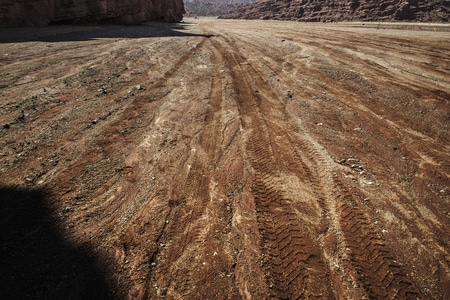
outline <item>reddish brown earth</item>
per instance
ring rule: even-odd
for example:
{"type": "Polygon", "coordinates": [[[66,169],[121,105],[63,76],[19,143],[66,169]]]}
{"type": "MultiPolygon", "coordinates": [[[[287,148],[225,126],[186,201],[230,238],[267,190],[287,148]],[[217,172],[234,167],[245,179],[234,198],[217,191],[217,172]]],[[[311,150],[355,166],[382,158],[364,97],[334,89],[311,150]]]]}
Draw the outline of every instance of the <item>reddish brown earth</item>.
{"type": "Polygon", "coordinates": [[[450,25],[374,24],[365,23],[305,24],[291,22],[237,21],[201,19],[178,25],[152,23],[138,27],[50,27],[46,29],[1,30],[0,167],[2,293],[9,299],[112,299],[293,299],[450,299],[450,181],[450,55],[450,25]]]}

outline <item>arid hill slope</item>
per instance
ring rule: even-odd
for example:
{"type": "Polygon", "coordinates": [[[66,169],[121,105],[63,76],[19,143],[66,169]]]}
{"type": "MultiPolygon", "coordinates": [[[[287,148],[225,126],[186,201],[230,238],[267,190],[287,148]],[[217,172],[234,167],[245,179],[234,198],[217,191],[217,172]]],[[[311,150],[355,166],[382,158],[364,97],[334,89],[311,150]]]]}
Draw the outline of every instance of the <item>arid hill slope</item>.
{"type": "Polygon", "coordinates": [[[426,21],[449,21],[450,4],[450,0],[436,0],[432,1],[424,0],[415,0],[411,1],[403,0],[261,0],[253,4],[241,8],[229,14],[223,16],[223,18],[242,19],[268,19],[281,20],[320,21],[369,20],[403,20],[426,21]]]}
{"type": "Polygon", "coordinates": [[[14,0],[0,1],[0,27],[25,26],[45,26],[52,22],[54,23],[99,22],[105,22],[123,24],[138,24],[150,20],[159,20],[171,22],[177,22],[181,20],[185,11],[184,10],[183,0],[87,0],[69,1],[47,0],[30,0],[24,1],[14,0]]]}

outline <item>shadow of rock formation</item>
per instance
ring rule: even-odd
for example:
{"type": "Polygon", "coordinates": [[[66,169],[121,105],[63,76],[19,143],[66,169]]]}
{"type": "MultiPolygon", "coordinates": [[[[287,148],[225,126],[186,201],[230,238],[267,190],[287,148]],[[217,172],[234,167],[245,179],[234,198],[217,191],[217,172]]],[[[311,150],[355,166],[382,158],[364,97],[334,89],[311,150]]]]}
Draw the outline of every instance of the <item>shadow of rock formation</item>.
{"type": "Polygon", "coordinates": [[[131,26],[105,25],[99,26],[78,26],[60,25],[41,28],[0,28],[0,43],[12,43],[37,41],[44,42],[60,42],[85,41],[103,38],[125,38],[129,39],[138,38],[147,38],[177,36],[197,36],[199,35],[185,32],[191,24],[187,23],[175,23],[149,22],[141,25],[131,26]]]}
{"type": "Polygon", "coordinates": [[[117,298],[107,282],[111,282],[97,264],[98,258],[87,250],[68,242],[63,233],[58,227],[57,222],[49,210],[47,192],[41,189],[24,189],[4,187],[0,187],[0,274],[2,289],[2,299],[112,299],[117,298]]]}

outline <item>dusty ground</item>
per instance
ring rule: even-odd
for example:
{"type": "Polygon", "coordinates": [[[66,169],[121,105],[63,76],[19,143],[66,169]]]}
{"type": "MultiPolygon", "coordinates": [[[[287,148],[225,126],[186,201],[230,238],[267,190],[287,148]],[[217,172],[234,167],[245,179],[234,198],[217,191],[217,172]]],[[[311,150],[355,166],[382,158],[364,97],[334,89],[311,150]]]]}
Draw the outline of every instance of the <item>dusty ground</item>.
{"type": "Polygon", "coordinates": [[[84,299],[101,298],[136,299],[165,297],[169,299],[450,299],[450,25],[354,24],[305,24],[289,22],[187,20],[184,24],[174,25],[152,23],[138,27],[56,27],[44,29],[3,29],[0,33],[0,209],[2,293],[9,299],[84,299]]]}

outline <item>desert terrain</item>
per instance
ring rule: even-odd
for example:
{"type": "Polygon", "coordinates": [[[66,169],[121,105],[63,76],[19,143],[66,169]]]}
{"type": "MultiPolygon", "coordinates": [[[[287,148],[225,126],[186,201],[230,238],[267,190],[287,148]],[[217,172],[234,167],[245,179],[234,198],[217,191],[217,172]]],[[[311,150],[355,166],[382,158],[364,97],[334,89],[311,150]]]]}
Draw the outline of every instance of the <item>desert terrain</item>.
{"type": "Polygon", "coordinates": [[[8,299],[330,299],[450,299],[450,25],[399,23],[314,23],[222,20],[202,18],[176,24],[148,23],[141,26],[57,26],[45,28],[0,29],[0,258],[3,295],[8,299]]]}

